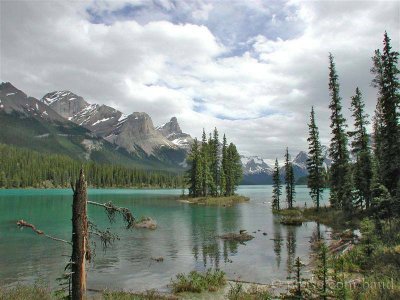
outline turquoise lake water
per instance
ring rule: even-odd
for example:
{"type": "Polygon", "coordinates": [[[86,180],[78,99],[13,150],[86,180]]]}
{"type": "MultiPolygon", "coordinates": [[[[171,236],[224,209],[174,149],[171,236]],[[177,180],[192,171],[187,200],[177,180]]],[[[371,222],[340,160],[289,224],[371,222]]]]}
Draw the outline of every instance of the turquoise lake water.
{"type": "MultiPolygon", "coordinates": [[[[237,193],[250,197],[250,202],[228,207],[198,206],[177,201],[182,190],[139,190],[119,189],[89,190],[89,200],[100,202],[112,201],[117,205],[129,208],[136,217],[149,216],[157,221],[158,227],[155,231],[143,229],[125,230],[122,221],[111,224],[102,208],[89,205],[89,219],[98,225],[100,229],[110,228],[114,232],[118,234],[120,239],[104,252],[98,240],[94,257],[89,266],[88,275],[88,288],[97,289],[111,289],[142,290],[154,288],[166,290],[171,279],[179,273],[210,268],[220,268],[226,272],[228,278],[261,283],[269,283],[273,280],[285,280],[290,273],[293,260],[298,256],[307,263],[310,250],[310,238],[317,228],[317,224],[308,222],[299,227],[282,226],[271,213],[270,205],[272,190],[272,186],[240,186],[237,193]],[[243,228],[256,237],[252,240],[241,244],[219,240],[218,235],[230,232],[237,232],[243,228]],[[151,257],[164,257],[163,263],[154,262],[151,257]]],[[[71,216],[72,190],[0,190],[0,285],[12,285],[18,283],[31,283],[39,280],[54,286],[58,283],[54,280],[61,275],[70,255],[70,246],[36,235],[29,228],[21,229],[16,226],[16,220],[24,219],[50,235],[69,240],[71,236],[71,216]]],[[[300,206],[312,206],[306,186],[296,186],[296,204],[300,206]]],[[[322,233],[326,232],[327,228],[320,226],[322,233]]],[[[328,192],[325,191],[324,199],[328,199],[328,192]]]]}

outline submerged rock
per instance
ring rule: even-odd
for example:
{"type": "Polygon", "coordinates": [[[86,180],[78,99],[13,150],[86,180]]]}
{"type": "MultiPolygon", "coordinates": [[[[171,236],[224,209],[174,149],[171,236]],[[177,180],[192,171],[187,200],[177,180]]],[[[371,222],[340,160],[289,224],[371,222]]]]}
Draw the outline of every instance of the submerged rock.
{"type": "Polygon", "coordinates": [[[240,232],[242,233],[230,233],[224,234],[218,237],[224,240],[232,241],[243,242],[251,240],[255,237],[245,232],[240,232]]]}
{"type": "Polygon", "coordinates": [[[139,222],[135,224],[135,228],[144,228],[153,230],[157,228],[157,222],[149,217],[143,217],[139,222]]]}

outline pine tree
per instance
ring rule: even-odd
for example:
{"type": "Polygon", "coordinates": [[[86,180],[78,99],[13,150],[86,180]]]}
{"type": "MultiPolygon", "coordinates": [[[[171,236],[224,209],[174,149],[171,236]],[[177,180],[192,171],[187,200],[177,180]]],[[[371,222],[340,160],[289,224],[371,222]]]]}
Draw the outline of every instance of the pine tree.
{"type": "Polygon", "coordinates": [[[332,134],[329,152],[332,160],[331,171],[331,179],[330,202],[333,207],[342,209],[348,212],[352,211],[352,193],[351,176],[349,164],[349,155],[347,147],[347,137],[345,133],[346,121],[342,114],[341,98],[339,94],[339,84],[333,57],[331,53],[329,56],[330,63],[329,70],[329,86],[331,101],[329,107],[331,110],[331,124],[330,126],[332,130],[331,135],[332,134]]]}
{"type": "Polygon", "coordinates": [[[204,191],[203,186],[204,181],[203,180],[203,174],[205,166],[204,161],[201,154],[201,151],[199,150],[195,159],[196,159],[195,170],[194,169],[195,175],[195,184],[194,188],[195,192],[193,195],[194,197],[198,197],[202,195],[203,195],[204,191]]]}
{"type": "Polygon", "coordinates": [[[378,95],[377,102],[375,110],[375,114],[373,118],[373,136],[374,140],[373,147],[375,159],[374,161],[375,165],[375,170],[376,174],[373,175],[376,177],[375,183],[378,184],[382,181],[382,174],[383,174],[380,162],[383,161],[382,134],[383,123],[382,104],[382,98],[383,76],[383,71],[382,56],[379,49],[377,49],[374,56],[372,57],[373,65],[371,69],[371,73],[375,76],[372,82],[372,86],[378,89],[378,95]]]}
{"type": "Polygon", "coordinates": [[[187,160],[190,166],[190,167],[187,172],[188,183],[187,181],[187,183],[189,187],[189,195],[195,197],[199,196],[202,191],[201,180],[202,169],[201,164],[201,159],[197,138],[193,142],[190,153],[187,160]]]}
{"type": "Polygon", "coordinates": [[[209,156],[210,158],[209,151],[209,144],[207,141],[206,134],[203,128],[202,140],[201,149],[201,162],[202,168],[201,167],[202,172],[201,177],[202,184],[201,182],[202,188],[202,196],[207,196],[209,191],[210,184],[211,184],[210,163],[209,156]]]}
{"type": "Polygon", "coordinates": [[[227,178],[226,178],[228,170],[227,167],[227,142],[225,134],[223,135],[222,152],[221,164],[220,168],[221,168],[220,174],[221,173],[220,192],[221,195],[226,195],[227,187],[227,178]]]}
{"type": "Polygon", "coordinates": [[[219,179],[220,181],[220,177],[219,170],[220,172],[219,159],[219,139],[218,132],[217,128],[215,128],[213,133],[213,137],[211,141],[210,148],[211,171],[212,179],[212,188],[211,192],[213,196],[218,196],[218,187],[220,184],[219,179]]]}
{"type": "Polygon", "coordinates": [[[372,165],[369,141],[369,137],[366,131],[366,127],[369,123],[368,116],[364,111],[365,106],[363,102],[361,92],[357,86],[354,96],[351,99],[351,108],[355,122],[354,125],[355,131],[349,132],[349,136],[353,138],[351,144],[352,148],[352,152],[356,159],[353,170],[354,185],[358,195],[357,196],[359,206],[369,208],[371,197],[371,181],[373,176],[372,171],[372,165]]]}
{"type": "Polygon", "coordinates": [[[273,175],[273,188],[272,205],[272,209],[275,210],[280,210],[280,197],[282,194],[282,190],[281,192],[282,187],[280,175],[278,160],[276,158],[275,165],[273,175]]]}
{"type": "Polygon", "coordinates": [[[232,143],[230,143],[227,149],[227,160],[228,168],[227,166],[228,171],[226,175],[227,179],[227,195],[234,195],[236,189],[240,182],[241,181],[243,172],[241,163],[240,156],[235,145],[232,143]]]}
{"type": "Polygon", "coordinates": [[[320,299],[324,299],[324,300],[328,299],[329,292],[329,288],[328,284],[329,278],[328,256],[328,248],[324,242],[320,247],[320,248],[317,255],[318,260],[316,269],[315,274],[318,280],[321,285],[317,287],[318,295],[320,299]]]}
{"type": "Polygon", "coordinates": [[[295,261],[295,265],[294,265],[296,272],[295,280],[296,286],[294,293],[295,299],[303,299],[303,295],[302,288],[301,288],[303,280],[301,276],[301,270],[304,265],[301,261],[300,258],[301,257],[297,257],[295,261]]]}
{"type": "Polygon", "coordinates": [[[382,178],[382,182],[388,189],[392,196],[396,195],[397,186],[400,179],[400,126],[399,122],[400,90],[400,86],[399,77],[400,71],[397,66],[398,62],[399,53],[392,50],[390,43],[390,39],[385,31],[383,43],[384,47],[381,57],[382,67],[382,80],[380,88],[382,115],[381,142],[382,152],[382,156],[379,162],[382,178]]]}
{"type": "Polygon", "coordinates": [[[225,172],[223,168],[221,168],[220,171],[220,178],[219,195],[221,196],[225,196],[226,192],[226,177],[225,172]]]}
{"type": "Polygon", "coordinates": [[[309,173],[308,180],[308,186],[310,189],[310,195],[316,205],[318,211],[319,210],[320,204],[320,199],[323,192],[324,180],[323,173],[324,175],[323,163],[323,159],[321,146],[319,138],[319,131],[317,125],[316,127],[314,108],[312,107],[310,119],[309,130],[309,135],[308,139],[309,145],[309,150],[307,162],[307,169],[309,173]]]}
{"type": "Polygon", "coordinates": [[[289,209],[293,208],[294,197],[295,193],[295,182],[293,166],[291,162],[290,161],[290,156],[288,150],[288,148],[286,148],[285,159],[285,175],[286,193],[286,197],[287,205],[289,209]]]}

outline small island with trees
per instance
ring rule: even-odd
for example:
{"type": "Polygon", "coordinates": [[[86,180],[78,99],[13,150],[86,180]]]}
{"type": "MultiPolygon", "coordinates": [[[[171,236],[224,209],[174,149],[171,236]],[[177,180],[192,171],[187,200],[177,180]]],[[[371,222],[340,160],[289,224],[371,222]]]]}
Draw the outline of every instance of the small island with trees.
{"type": "Polygon", "coordinates": [[[187,160],[189,165],[186,178],[189,191],[189,195],[182,195],[181,200],[189,203],[205,205],[216,205],[229,206],[235,203],[246,202],[249,198],[235,194],[236,188],[240,184],[243,173],[239,154],[236,147],[233,143],[228,144],[225,134],[223,137],[222,145],[220,144],[218,131],[215,127],[213,134],[210,133],[208,138],[203,128],[202,142],[195,139],[187,160]]]}

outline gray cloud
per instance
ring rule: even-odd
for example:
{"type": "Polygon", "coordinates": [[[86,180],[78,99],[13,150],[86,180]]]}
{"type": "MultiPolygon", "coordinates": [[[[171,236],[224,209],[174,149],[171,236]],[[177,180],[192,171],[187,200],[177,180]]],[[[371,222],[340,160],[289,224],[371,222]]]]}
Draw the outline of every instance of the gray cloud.
{"type": "Polygon", "coordinates": [[[210,132],[215,125],[238,145],[241,152],[269,158],[282,155],[287,145],[293,154],[307,148],[306,138],[308,117],[311,106],[315,107],[323,141],[329,143],[328,51],[334,54],[340,79],[345,115],[349,118],[349,99],[358,85],[363,92],[368,111],[372,116],[376,95],[370,84],[372,78],[369,72],[373,51],[381,46],[384,29],[392,36],[394,48],[399,49],[399,2],[328,1],[318,2],[305,1],[273,2],[267,5],[262,1],[235,1],[227,8],[223,1],[136,1],[99,1],[91,2],[1,1],[0,62],[0,80],[11,82],[29,94],[39,98],[49,91],[67,89],[81,95],[91,102],[104,103],[118,108],[124,112],[145,111],[151,115],[155,124],[163,123],[173,115],[177,116],[183,129],[198,137],[203,127],[210,132]]]}

